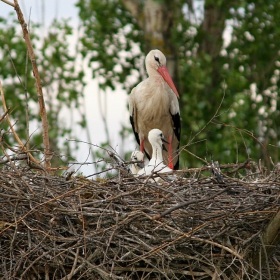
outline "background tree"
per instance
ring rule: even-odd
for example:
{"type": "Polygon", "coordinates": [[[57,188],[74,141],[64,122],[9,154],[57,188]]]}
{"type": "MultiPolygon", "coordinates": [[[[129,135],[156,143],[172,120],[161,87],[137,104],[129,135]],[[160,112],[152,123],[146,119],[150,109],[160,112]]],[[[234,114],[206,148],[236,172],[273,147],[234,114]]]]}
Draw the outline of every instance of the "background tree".
{"type": "MultiPolygon", "coordinates": [[[[262,1],[189,1],[176,0],[172,2],[163,0],[132,1],[128,0],[78,0],[77,5],[81,22],[82,35],[80,39],[82,47],[79,51],[85,60],[88,59],[94,77],[98,77],[101,90],[114,89],[120,83],[129,94],[132,87],[146,76],[143,64],[143,58],[150,49],[160,48],[167,56],[169,70],[181,95],[180,101],[182,121],[182,140],[181,167],[201,164],[201,159],[213,157],[223,163],[241,161],[248,157],[264,159],[266,167],[270,165],[270,155],[274,162],[278,162],[279,140],[279,112],[277,108],[279,100],[279,20],[276,14],[280,3],[272,0],[268,4],[262,1]],[[217,116],[213,117],[223,100],[217,116]],[[186,150],[196,155],[192,156],[186,150]]],[[[46,92],[53,151],[58,151],[58,137],[72,132],[56,119],[64,106],[71,108],[80,107],[78,97],[84,88],[83,71],[77,68],[75,55],[70,54],[66,41],[68,37],[73,31],[67,22],[54,22],[43,39],[38,36],[39,25],[31,25],[34,43],[37,45],[38,63],[41,67],[44,88],[46,92]]],[[[19,104],[13,115],[15,120],[24,118],[24,101],[25,92],[31,100],[29,117],[31,121],[37,119],[37,112],[32,102],[37,100],[30,67],[26,67],[26,53],[21,36],[11,19],[1,19],[2,28],[0,32],[1,40],[0,52],[2,59],[0,63],[1,77],[5,82],[8,104],[19,104]],[[15,76],[16,71],[21,81],[15,76]]],[[[25,131],[26,122],[17,122],[17,129],[21,132],[25,131]]],[[[39,146],[40,130],[31,140],[39,146]]],[[[70,149],[69,143],[64,142],[64,151],[69,153],[70,149]]],[[[81,116],[80,124],[85,127],[85,117],[81,116]]]]}
{"type": "MultiPolygon", "coordinates": [[[[182,147],[203,159],[212,157],[222,162],[238,162],[250,157],[264,160],[266,165],[270,165],[270,155],[276,163],[278,159],[279,141],[279,120],[277,108],[279,87],[279,56],[280,32],[277,14],[279,2],[271,0],[268,5],[265,1],[219,1],[207,0],[203,2],[194,0],[184,1],[147,0],[147,1],[114,0],[108,1],[78,0],[79,14],[84,26],[83,54],[89,57],[91,62],[97,62],[93,72],[98,73],[104,78],[102,86],[114,88],[114,83],[122,83],[128,94],[134,85],[129,83],[131,72],[138,70],[138,82],[145,76],[138,50],[144,55],[151,49],[159,48],[166,54],[169,68],[181,95],[180,101],[182,121],[182,147]],[[224,99],[217,116],[208,124],[213,117],[223,99],[224,94],[224,99]],[[117,71],[117,64],[121,65],[121,71],[117,71]]],[[[193,166],[202,163],[196,158],[183,151],[181,157],[183,166],[193,166]]]]}

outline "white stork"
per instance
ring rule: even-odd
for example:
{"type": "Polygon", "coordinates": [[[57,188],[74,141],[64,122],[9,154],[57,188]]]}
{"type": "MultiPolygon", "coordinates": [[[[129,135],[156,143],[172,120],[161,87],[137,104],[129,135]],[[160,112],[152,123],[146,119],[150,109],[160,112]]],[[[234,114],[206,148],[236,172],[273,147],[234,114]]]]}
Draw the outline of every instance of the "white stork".
{"type": "Polygon", "coordinates": [[[164,142],[169,143],[164,137],[164,136],[161,130],[157,129],[153,129],[149,132],[148,137],[148,139],[152,147],[152,156],[148,164],[136,174],[141,175],[149,175],[153,172],[164,173],[174,171],[163,163],[162,149],[166,149],[163,143],[164,142]]]}
{"type": "Polygon", "coordinates": [[[140,151],[134,151],[131,156],[131,161],[132,161],[130,170],[133,175],[136,175],[144,166],[144,154],[140,151]]]}
{"type": "Polygon", "coordinates": [[[180,113],[178,100],[179,95],[166,67],[166,59],[163,53],[158,50],[153,50],[146,56],[145,63],[147,72],[149,77],[137,85],[132,91],[129,98],[130,121],[137,141],[140,146],[140,150],[146,153],[149,160],[152,155],[152,147],[148,140],[148,135],[149,131],[155,128],[160,129],[167,138],[169,143],[167,152],[164,151],[163,155],[164,163],[172,169],[179,169],[179,149],[181,125],[180,122],[180,113]]]}

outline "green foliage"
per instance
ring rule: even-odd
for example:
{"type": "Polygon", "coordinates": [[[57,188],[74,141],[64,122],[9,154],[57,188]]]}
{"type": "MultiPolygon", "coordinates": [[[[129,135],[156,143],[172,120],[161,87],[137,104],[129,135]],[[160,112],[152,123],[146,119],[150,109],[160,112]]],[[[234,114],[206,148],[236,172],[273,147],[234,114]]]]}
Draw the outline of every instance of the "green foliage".
{"type": "Polygon", "coordinates": [[[139,55],[133,55],[133,49],[140,46],[142,42],[141,32],[138,27],[135,20],[124,7],[120,0],[79,0],[76,5],[79,9],[79,15],[82,21],[83,30],[85,35],[82,39],[83,48],[81,50],[83,57],[89,59],[89,64],[93,71],[93,77],[99,77],[99,86],[103,89],[109,88],[114,89],[117,83],[123,84],[125,89],[129,89],[131,86],[126,79],[131,73],[136,66],[139,59],[139,55]]]}
{"type": "Polygon", "coordinates": [[[229,81],[229,88],[233,93],[238,84],[243,95],[243,99],[245,103],[244,110],[237,111],[240,114],[236,120],[240,126],[251,131],[261,142],[265,144],[266,149],[262,148],[256,141],[251,141],[249,146],[253,156],[263,158],[268,165],[269,161],[268,156],[271,156],[276,163],[279,159],[278,154],[279,149],[279,128],[280,123],[279,114],[279,91],[280,55],[279,51],[280,47],[280,19],[277,11],[280,9],[280,5],[279,1],[271,1],[268,3],[264,1],[259,1],[256,3],[249,3],[241,9],[232,9],[231,12],[236,22],[233,27],[232,42],[227,48],[228,67],[228,76],[235,75],[241,75],[238,83],[232,79],[229,81]],[[253,84],[254,84],[256,89],[249,91],[253,84]],[[271,146],[272,145],[278,146],[278,148],[271,146]]]}
{"type": "MultiPolygon", "coordinates": [[[[194,36],[182,44],[188,46],[188,50],[184,48],[180,55],[182,61],[181,76],[186,78],[180,80],[184,90],[183,105],[181,111],[183,122],[183,131],[189,131],[194,134],[206,124],[214,115],[225,93],[225,97],[216,119],[201,133],[194,140],[205,139],[205,148],[203,142],[188,146],[191,151],[203,158],[209,153],[215,158],[223,162],[244,161],[246,157],[263,158],[269,166],[269,156],[273,156],[274,161],[278,161],[278,150],[267,144],[279,145],[279,133],[275,124],[279,123],[278,111],[271,107],[270,96],[274,94],[274,102],[278,99],[279,85],[279,78],[274,76],[279,75],[277,60],[279,56],[278,51],[280,47],[279,28],[279,19],[276,12],[280,2],[272,1],[270,6],[264,3],[253,4],[246,3],[237,7],[229,7],[223,12],[227,15],[227,19],[233,26],[232,40],[226,48],[217,48],[217,57],[208,55],[200,47],[204,39],[194,36]],[[273,132],[267,131],[269,122],[274,124],[273,132]],[[268,150],[260,143],[262,142],[267,146],[268,150]],[[186,57],[185,52],[192,52],[186,57]],[[227,89],[223,91],[223,83],[227,89]]],[[[194,26],[199,35],[203,25],[194,26]]],[[[212,32],[211,37],[216,34],[212,32]]],[[[209,27],[210,32],[213,26],[209,27]]]]}

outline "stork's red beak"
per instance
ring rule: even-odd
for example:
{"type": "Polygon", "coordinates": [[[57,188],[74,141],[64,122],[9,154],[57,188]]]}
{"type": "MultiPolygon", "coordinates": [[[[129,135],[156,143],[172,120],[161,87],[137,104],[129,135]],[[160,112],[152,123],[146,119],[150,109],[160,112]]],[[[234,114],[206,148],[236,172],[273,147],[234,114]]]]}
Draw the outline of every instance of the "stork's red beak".
{"type": "Polygon", "coordinates": [[[158,71],[163,78],[166,82],[176,95],[179,99],[179,95],[177,90],[169,73],[166,67],[167,66],[160,66],[157,71],[158,71]]]}

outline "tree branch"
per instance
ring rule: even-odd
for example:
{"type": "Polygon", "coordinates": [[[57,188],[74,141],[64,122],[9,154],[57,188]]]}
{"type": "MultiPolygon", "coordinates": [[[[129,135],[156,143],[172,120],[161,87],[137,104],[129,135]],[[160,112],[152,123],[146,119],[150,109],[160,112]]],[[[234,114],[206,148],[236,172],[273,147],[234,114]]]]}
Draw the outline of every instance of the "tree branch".
{"type": "MultiPolygon", "coordinates": [[[[7,109],[4,114],[0,117],[0,123],[3,121],[8,114],[10,110],[10,108],[7,108],[7,109]]],[[[1,81],[0,83],[0,91],[1,89],[1,81]]]]}
{"type": "Polygon", "coordinates": [[[2,102],[5,113],[6,119],[11,130],[16,140],[20,146],[20,147],[23,151],[27,153],[29,159],[33,162],[39,165],[41,164],[30,154],[30,153],[26,148],[24,144],[23,144],[21,140],[14,129],[9,117],[8,110],[6,104],[4,92],[1,82],[0,83],[0,94],[2,98],[2,102]]]}
{"type": "Polygon", "coordinates": [[[139,17],[139,13],[140,11],[138,1],[124,0],[120,1],[122,2],[126,9],[130,12],[133,17],[137,19],[137,21],[138,25],[142,28],[144,27],[143,25],[143,21],[139,21],[138,19],[139,17]]]}
{"type": "Polygon", "coordinates": [[[36,62],[36,58],[33,49],[30,37],[27,29],[27,25],[25,22],[22,12],[18,3],[18,0],[14,0],[15,6],[15,10],[17,13],[19,22],[20,22],[23,32],[23,37],[25,40],[28,50],[29,57],[31,61],[32,65],[33,73],[34,77],[35,77],[39,103],[40,109],[40,115],[42,120],[43,132],[44,156],[45,154],[45,166],[47,169],[50,168],[50,161],[51,157],[49,140],[48,127],[48,123],[43,94],[42,89],[41,81],[38,69],[36,62]]]}
{"type": "Polygon", "coordinates": [[[15,5],[11,2],[7,0],[0,0],[3,2],[13,7],[15,7],[15,5]]]}

